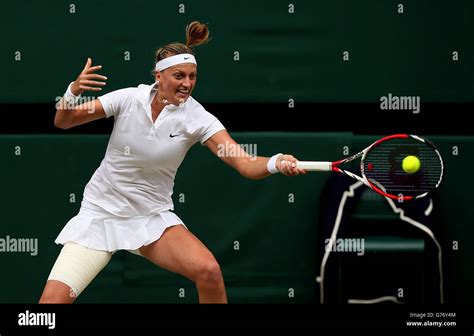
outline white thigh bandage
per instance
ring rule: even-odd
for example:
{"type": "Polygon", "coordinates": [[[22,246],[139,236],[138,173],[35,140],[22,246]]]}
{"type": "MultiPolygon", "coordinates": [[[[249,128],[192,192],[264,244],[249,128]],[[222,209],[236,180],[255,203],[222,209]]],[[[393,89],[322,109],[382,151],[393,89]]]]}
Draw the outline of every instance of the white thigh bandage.
{"type": "Polygon", "coordinates": [[[77,297],[106,265],[107,265],[110,260],[113,253],[107,251],[95,250],[87,248],[72,242],[68,242],[63,247],[54,265],[48,278],[48,280],[57,280],[69,286],[74,292],[77,297]]]}

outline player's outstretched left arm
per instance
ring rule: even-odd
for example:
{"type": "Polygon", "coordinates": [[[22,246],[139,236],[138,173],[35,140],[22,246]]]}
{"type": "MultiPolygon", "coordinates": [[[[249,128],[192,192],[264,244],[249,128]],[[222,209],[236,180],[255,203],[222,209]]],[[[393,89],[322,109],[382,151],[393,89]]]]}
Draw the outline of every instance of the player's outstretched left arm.
{"type": "MultiPolygon", "coordinates": [[[[250,179],[259,179],[264,178],[272,174],[268,168],[271,157],[263,157],[252,155],[257,153],[248,153],[246,149],[238,144],[229,134],[225,129],[218,132],[208,139],[205,144],[213,153],[226,163],[238,171],[243,176],[250,179]]],[[[297,159],[293,155],[287,154],[282,154],[275,157],[270,163],[270,167],[274,167],[274,171],[278,171],[287,176],[293,176],[306,173],[305,170],[296,168],[297,159]]]]}

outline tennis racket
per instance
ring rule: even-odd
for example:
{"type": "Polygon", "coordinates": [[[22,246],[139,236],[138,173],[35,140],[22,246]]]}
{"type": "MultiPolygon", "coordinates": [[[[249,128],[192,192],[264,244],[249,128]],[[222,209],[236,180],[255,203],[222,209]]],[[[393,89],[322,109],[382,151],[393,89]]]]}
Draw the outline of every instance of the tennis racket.
{"type": "Polygon", "coordinates": [[[386,197],[402,201],[420,198],[439,187],[442,180],[444,169],[442,157],[434,145],[428,140],[415,135],[403,134],[394,134],[380,139],[358,153],[342,160],[331,162],[309,161],[299,161],[295,167],[309,171],[331,171],[341,173],[362,182],[376,192],[386,197]],[[414,156],[419,159],[419,169],[415,172],[408,173],[403,169],[402,162],[408,156],[414,156]],[[361,177],[340,167],[342,165],[350,162],[361,157],[360,166],[361,177]]]}

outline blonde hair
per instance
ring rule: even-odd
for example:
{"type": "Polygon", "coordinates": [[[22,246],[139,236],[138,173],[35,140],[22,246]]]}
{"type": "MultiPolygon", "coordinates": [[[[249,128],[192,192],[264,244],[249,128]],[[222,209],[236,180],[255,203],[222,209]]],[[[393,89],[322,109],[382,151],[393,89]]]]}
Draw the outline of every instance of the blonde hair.
{"type": "MultiPolygon", "coordinates": [[[[209,30],[206,24],[201,23],[197,21],[193,21],[186,26],[186,44],[175,42],[171,43],[164,46],[160,48],[156,51],[155,58],[155,63],[165,58],[175,55],[187,53],[194,55],[193,49],[192,48],[206,43],[210,40],[209,35],[209,30]]],[[[156,70],[153,68],[152,74],[154,75],[156,70]]]]}

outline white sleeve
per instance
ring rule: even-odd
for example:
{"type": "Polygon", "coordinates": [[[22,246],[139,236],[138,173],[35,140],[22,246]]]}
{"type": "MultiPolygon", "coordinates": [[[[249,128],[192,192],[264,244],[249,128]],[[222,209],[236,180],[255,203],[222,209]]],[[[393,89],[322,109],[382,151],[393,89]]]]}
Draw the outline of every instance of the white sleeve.
{"type": "Polygon", "coordinates": [[[107,118],[113,115],[116,118],[125,107],[127,102],[130,98],[136,88],[123,88],[125,89],[120,89],[106,94],[99,97],[98,98],[102,105],[107,118]]]}
{"type": "Polygon", "coordinates": [[[203,145],[205,141],[206,141],[216,133],[219,131],[226,129],[221,122],[214,116],[210,113],[204,110],[200,115],[199,122],[199,127],[197,128],[195,133],[199,142],[203,145]]]}

